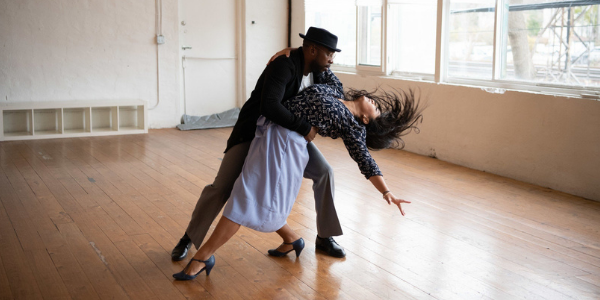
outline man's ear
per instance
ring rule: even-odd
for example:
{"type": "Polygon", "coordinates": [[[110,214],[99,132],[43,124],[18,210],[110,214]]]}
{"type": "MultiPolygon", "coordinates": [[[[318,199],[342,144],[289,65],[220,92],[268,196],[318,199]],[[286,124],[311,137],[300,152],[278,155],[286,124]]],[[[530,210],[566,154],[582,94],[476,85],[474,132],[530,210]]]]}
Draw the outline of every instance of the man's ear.
{"type": "Polygon", "coordinates": [[[316,55],[318,51],[317,47],[315,45],[311,45],[310,49],[310,53],[312,56],[316,56],[316,55]]]}

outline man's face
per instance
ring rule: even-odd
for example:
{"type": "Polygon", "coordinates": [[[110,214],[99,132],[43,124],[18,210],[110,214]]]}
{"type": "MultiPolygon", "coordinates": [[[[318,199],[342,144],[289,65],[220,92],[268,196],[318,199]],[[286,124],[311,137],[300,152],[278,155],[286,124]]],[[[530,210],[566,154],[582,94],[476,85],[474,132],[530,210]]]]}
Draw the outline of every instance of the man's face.
{"type": "Polygon", "coordinates": [[[314,45],[315,52],[315,58],[311,64],[311,71],[317,73],[321,73],[326,71],[333,63],[335,56],[335,51],[330,50],[322,46],[314,45]]]}

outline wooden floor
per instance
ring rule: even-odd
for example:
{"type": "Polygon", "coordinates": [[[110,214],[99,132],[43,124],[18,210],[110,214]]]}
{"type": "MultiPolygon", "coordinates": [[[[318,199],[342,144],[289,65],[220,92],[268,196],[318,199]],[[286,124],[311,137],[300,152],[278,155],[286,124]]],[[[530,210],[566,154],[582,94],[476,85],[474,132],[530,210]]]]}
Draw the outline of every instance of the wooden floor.
{"type": "Polygon", "coordinates": [[[229,129],[182,132],[174,129],[163,129],[142,135],[8,142],[0,142],[0,298],[5,299],[289,299],[600,299],[600,203],[401,151],[381,151],[374,154],[392,190],[413,203],[405,207],[406,217],[384,202],[349,157],[341,141],[319,138],[315,141],[336,171],[336,204],[345,234],[336,239],[348,251],[345,259],[332,258],[314,251],[316,232],[314,202],[309,182],[305,181],[288,222],[308,242],[300,257],[272,258],[266,255],[268,249],[281,243],[276,235],[260,233],[244,228],[216,253],[216,265],[209,277],[202,274],[192,282],[174,282],[172,274],[181,270],[186,262],[172,263],[169,253],[185,230],[195,203],[203,187],[211,182],[218,168],[229,129]]]}

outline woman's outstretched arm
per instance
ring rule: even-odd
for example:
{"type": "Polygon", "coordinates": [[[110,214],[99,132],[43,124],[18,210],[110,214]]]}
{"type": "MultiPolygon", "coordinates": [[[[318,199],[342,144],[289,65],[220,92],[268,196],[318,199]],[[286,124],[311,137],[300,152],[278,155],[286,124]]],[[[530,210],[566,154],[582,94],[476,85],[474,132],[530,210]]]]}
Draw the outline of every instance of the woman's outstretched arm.
{"type": "Polygon", "coordinates": [[[389,205],[393,204],[397,205],[403,217],[405,214],[401,206],[402,203],[410,203],[412,202],[397,198],[393,194],[389,189],[382,175],[378,175],[369,177],[369,181],[383,194],[383,199],[388,202],[389,205]]]}

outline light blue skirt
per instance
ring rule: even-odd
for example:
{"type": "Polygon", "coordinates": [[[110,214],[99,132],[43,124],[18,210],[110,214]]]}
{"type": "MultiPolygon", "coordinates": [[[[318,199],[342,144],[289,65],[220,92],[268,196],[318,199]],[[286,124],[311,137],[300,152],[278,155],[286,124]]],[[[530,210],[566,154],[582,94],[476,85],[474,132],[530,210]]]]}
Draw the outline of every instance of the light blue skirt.
{"type": "Polygon", "coordinates": [[[307,141],[299,133],[289,130],[274,123],[262,116],[258,119],[255,137],[252,142],[240,176],[236,180],[230,197],[224,209],[223,215],[232,221],[249,228],[263,232],[271,232],[276,231],[284,225],[299,192],[305,167],[308,161],[307,141]]]}

